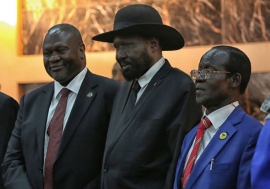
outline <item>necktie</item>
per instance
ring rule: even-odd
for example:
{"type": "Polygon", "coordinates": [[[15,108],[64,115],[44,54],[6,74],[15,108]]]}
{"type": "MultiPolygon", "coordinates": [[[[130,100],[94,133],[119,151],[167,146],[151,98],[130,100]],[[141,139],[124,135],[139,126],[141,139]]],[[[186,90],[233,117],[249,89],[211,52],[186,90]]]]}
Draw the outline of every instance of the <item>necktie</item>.
{"type": "Polygon", "coordinates": [[[49,141],[46,155],[45,164],[45,172],[44,185],[44,189],[53,189],[53,180],[52,182],[53,176],[53,166],[58,150],[62,135],[63,125],[64,118],[67,104],[68,95],[70,91],[69,89],[65,88],[64,87],[61,91],[61,95],[62,94],[55,111],[51,121],[48,128],[49,141]]]}
{"type": "Polygon", "coordinates": [[[136,96],[138,92],[141,88],[141,87],[138,81],[136,80],[133,85],[132,89],[134,92],[135,90],[136,96]]]}
{"type": "Polygon", "coordinates": [[[126,105],[125,111],[132,110],[134,108],[137,97],[137,94],[138,92],[141,88],[137,80],[133,83],[130,93],[129,98],[126,105]]]}
{"type": "Polygon", "coordinates": [[[191,172],[195,162],[197,154],[200,144],[201,140],[206,129],[210,127],[212,124],[208,118],[207,117],[202,119],[201,120],[201,121],[198,128],[195,139],[194,147],[189,158],[185,168],[183,177],[182,182],[183,187],[185,187],[191,172]]]}
{"type": "Polygon", "coordinates": [[[136,80],[133,85],[132,88],[131,94],[130,94],[132,99],[132,103],[134,107],[136,102],[137,96],[138,91],[141,89],[141,88],[137,80],[136,80]]]}

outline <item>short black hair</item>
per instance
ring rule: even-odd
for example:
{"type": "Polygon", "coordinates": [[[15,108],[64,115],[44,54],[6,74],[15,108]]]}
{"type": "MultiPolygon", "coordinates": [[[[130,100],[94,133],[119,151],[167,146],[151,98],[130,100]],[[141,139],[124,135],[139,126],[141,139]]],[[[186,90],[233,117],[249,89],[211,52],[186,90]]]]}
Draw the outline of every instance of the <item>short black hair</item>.
{"type": "Polygon", "coordinates": [[[51,27],[48,31],[46,35],[52,32],[55,32],[53,31],[58,29],[60,30],[71,34],[76,36],[80,41],[81,44],[83,42],[81,34],[79,30],[74,26],[70,24],[66,23],[60,23],[62,24],[57,24],[51,27]]]}
{"type": "Polygon", "coordinates": [[[240,85],[240,93],[243,94],[244,94],[245,91],[249,81],[251,73],[251,63],[248,57],[244,52],[239,49],[235,47],[223,45],[219,46],[216,46],[211,49],[212,50],[218,50],[220,53],[220,51],[225,52],[228,56],[227,60],[225,60],[224,65],[225,70],[231,73],[231,75],[238,73],[241,75],[242,79],[240,85]]]}

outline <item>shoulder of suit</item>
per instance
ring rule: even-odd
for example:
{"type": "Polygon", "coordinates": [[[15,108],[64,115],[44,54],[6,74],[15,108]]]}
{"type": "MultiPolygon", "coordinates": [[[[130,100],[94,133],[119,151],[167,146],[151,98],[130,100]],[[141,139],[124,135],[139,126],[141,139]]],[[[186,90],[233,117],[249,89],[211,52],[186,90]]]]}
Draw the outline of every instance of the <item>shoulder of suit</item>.
{"type": "Polygon", "coordinates": [[[119,82],[107,77],[95,74],[94,74],[90,72],[93,78],[94,77],[95,77],[98,83],[99,82],[100,82],[106,85],[119,86],[120,84],[120,82],[119,82]]]}
{"type": "Polygon", "coordinates": [[[31,96],[35,95],[33,96],[37,95],[41,92],[47,91],[49,90],[53,90],[54,86],[54,82],[50,82],[50,83],[45,84],[35,89],[27,94],[25,95],[27,96],[31,96]]]}
{"type": "Polygon", "coordinates": [[[169,85],[179,85],[179,86],[184,84],[185,85],[194,85],[194,83],[190,76],[188,74],[177,68],[172,68],[168,73],[165,78],[164,78],[166,82],[171,84],[169,85]]]}
{"type": "Polygon", "coordinates": [[[243,129],[251,131],[253,130],[260,129],[262,128],[262,124],[260,122],[250,115],[246,113],[245,113],[243,117],[241,126],[239,127],[243,127],[243,129]]]}
{"type": "Polygon", "coordinates": [[[247,134],[248,133],[252,133],[261,130],[262,126],[262,124],[257,120],[253,117],[249,115],[244,111],[240,105],[238,105],[233,111],[230,115],[230,116],[225,120],[229,122],[239,131],[247,134]]]}
{"type": "Polygon", "coordinates": [[[2,101],[9,100],[11,99],[15,101],[15,99],[14,99],[10,96],[4,93],[0,92],[0,97],[2,101]]]}
{"type": "Polygon", "coordinates": [[[11,98],[11,97],[4,93],[0,92],[0,98],[3,99],[11,98]]]}
{"type": "Polygon", "coordinates": [[[183,77],[186,77],[190,78],[190,76],[188,74],[181,70],[177,68],[172,68],[170,72],[171,72],[176,75],[183,77]]]}

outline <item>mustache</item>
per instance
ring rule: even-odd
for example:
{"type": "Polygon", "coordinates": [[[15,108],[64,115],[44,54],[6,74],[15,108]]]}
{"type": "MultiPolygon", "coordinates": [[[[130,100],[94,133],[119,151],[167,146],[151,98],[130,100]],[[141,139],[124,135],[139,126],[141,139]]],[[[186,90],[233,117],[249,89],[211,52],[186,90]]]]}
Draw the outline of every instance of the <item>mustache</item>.
{"type": "Polygon", "coordinates": [[[129,65],[133,65],[133,62],[131,61],[117,61],[122,69],[123,66],[129,65]]]}

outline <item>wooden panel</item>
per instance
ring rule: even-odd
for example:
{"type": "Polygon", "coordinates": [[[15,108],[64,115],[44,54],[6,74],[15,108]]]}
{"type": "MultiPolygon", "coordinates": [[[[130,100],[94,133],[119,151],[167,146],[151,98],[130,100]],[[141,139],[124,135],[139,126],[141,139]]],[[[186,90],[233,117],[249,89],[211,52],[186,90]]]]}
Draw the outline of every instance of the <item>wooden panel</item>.
{"type": "Polygon", "coordinates": [[[22,0],[22,44],[23,50],[22,54],[26,55],[31,54],[40,54],[42,51],[41,47],[43,39],[48,29],[52,26],[59,23],[69,23],[74,25],[81,31],[86,47],[87,52],[105,51],[114,50],[111,44],[96,42],[92,41],[91,37],[100,33],[111,30],[113,26],[113,19],[116,12],[121,8],[130,4],[138,3],[142,3],[150,5],[157,9],[161,16],[165,24],[173,26],[182,33],[186,42],[186,46],[212,45],[225,43],[229,44],[255,42],[269,41],[270,35],[270,22],[266,22],[270,19],[270,0],[204,0],[200,1],[196,0],[119,0],[112,1],[104,0],[22,0]]]}

